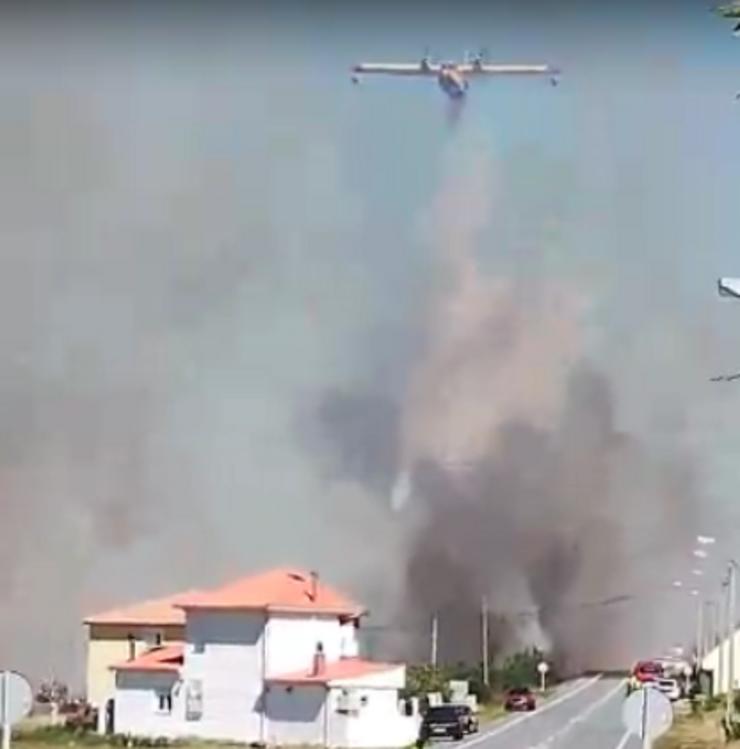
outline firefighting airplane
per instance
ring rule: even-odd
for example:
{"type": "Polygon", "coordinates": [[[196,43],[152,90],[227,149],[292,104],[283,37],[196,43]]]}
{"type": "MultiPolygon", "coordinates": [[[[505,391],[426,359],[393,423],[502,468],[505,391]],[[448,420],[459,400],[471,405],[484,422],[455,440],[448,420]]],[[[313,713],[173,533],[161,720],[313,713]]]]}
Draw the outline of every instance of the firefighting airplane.
{"type": "Polygon", "coordinates": [[[468,77],[494,75],[549,75],[552,85],[557,85],[560,71],[550,65],[540,64],[525,65],[521,64],[492,64],[484,62],[483,53],[479,53],[472,61],[432,63],[427,55],[418,63],[391,64],[387,63],[360,63],[352,67],[352,81],[356,84],[360,82],[360,75],[369,74],[382,74],[402,76],[417,76],[436,77],[439,86],[445,94],[454,100],[463,99],[468,89],[468,77]]]}

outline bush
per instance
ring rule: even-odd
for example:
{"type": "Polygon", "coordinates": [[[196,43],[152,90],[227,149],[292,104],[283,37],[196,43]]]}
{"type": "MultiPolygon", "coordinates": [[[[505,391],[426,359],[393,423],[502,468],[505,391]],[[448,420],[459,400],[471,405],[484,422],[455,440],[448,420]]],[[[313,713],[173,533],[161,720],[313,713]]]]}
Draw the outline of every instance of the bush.
{"type": "MultiPolygon", "coordinates": [[[[543,660],[545,654],[534,648],[512,655],[506,659],[500,672],[500,682],[504,689],[521,686],[536,686],[539,682],[539,675],[537,669],[538,664],[543,660]]],[[[547,678],[552,679],[553,675],[549,674],[547,678]]]]}
{"type": "Polygon", "coordinates": [[[705,711],[711,712],[716,710],[722,705],[722,701],[720,697],[716,696],[710,696],[705,699],[703,707],[705,711]]]}
{"type": "Polygon", "coordinates": [[[415,697],[422,697],[431,692],[440,692],[446,697],[448,694],[448,685],[449,675],[444,669],[425,664],[423,665],[409,666],[407,670],[406,688],[402,691],[402,698],[415,697]]]}
{"type": "Polygon", "coordinates": [[[734,719],[728,721],[724,716],[721,722],[726,741],[729,741],[740,738],[740,720],[734,719]]]}

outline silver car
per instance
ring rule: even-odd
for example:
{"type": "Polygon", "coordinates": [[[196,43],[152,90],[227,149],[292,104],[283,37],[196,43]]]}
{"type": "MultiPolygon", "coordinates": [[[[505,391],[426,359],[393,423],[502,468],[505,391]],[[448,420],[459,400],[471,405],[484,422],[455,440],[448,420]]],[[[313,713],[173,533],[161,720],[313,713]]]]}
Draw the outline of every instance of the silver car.
{"type": "Polygon", "coordinates": [[[681,689],[677,680],[670,678],[659,678],[656,683],[657,688],[671,701],[677,701],[681,696],[681,689]]]}

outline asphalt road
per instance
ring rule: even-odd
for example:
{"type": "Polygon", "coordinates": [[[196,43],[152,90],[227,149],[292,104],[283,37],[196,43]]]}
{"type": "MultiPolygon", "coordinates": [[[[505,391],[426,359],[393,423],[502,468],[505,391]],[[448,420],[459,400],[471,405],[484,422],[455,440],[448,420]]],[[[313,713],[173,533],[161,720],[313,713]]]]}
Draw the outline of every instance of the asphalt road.
{"type": "Polygon", "coordinates": [[[543,704],[531,713],[515,714],[488,728],[483,728],[480,733],[454,745],[460,749],[640,749],[640,740],[636,737],[627,735],[622,725],[621,712],[626,690],[626,682],[622,680],[595,677],[588,679],[582,679],[567,686],[549,702],[543,704]]]}

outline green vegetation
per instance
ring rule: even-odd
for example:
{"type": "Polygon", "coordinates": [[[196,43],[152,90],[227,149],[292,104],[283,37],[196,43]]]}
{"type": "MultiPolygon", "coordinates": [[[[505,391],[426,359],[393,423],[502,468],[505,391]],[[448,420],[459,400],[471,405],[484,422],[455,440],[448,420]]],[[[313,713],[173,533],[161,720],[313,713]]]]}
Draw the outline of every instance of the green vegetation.
{"type": "Polygon", "coordinates": [[[700,711],[690,714],[677,716],[671,731],[655,743],[655,749],[719,749],[723,747],[740,747],[740,743],[734,741],[726,742],[721,725],[722,719],[721,709],[713,711],[700,711]]]}
{"type": "Polygon", "coordinates": [[[415,696],[420,697],[432,692],[441,692],[445,698],[449,697],[448,692],[447,682],[452,678],[450,670],[446,668],[437,667],[427,664],[421,665],[409,666],[407,670],[406,688],[402,693],[402,697],[406,698],[415,696]]]}
{"type": "MultiPolygon", "coordinates": [[[[489,668],[489,686],[484,685],[482,662],[472,666],[464,663],[437,667],[426,664],[407,667],[407,686],[403,697],[420,696],[430,692],[439,692],[446,696],[448,681],[453,680],[467,680],[470,685],[470,692],[476,696],[479,702],[484,703],[488,702],[494,694],[516,686],[524,686],[537,687],[540,678],[536,667],[544,659],[544,653],[534,648],[520,652],[508,657],[497,667],[492,663],[489,668]]],[[[556,683],[559,677],[552,669],[548,674],[548,684],[556,683]]]]}
{"type": "Polygon", "coordinates": [[[42,727],[21,728],[13,733],[13,743],[24,749],[47,749],[54,746],[77,747],[175,747],[179,749],[238,749],[244,749],[243,745],[230,742],[203,741],[198,739],[171,740],[164,737],[156,738],[149,738],[119,735],[104,736],[91,731],[67,728],[63,726],[46,726],[42,727]]]}
{"type": "MultiPolygon", "coordinates": [[[[401,696],[423,698],[430,692],[442,693],[444,700],[449,698],[448,681],[453,680],[468,680],[470,693],[476,697],[480,708],[480,718],[484,721],[492,720],[503,715],[503,703],[505,691],[512,687],[521,686],[538,687],[540,679],[536,666],[545,658],[543,653],[535,648],[511,655],[497,665],[492,663],[489,668],[489,685],[484,684],[482,663],[471,665],[462,663],[437,667],[426,664],[407,667],[407,686],[401,696]]],[[[557,674],[551,671],[547,677],[548,686],[558,682],[557,674]]],[[[551,690],[547,690],[543,697],[547,698],[551,690]]]]}
{"type": "MultiPolygon", "coordinates": [[[[505,689],[516,686],[536,686],[539,682],[539,675],[537,669],[538,664],[544,659],[544,653],[534,648],[513,655],[506,659],[501,669],[497,674],[499,684],[505,689]]],[[[552,670],[548,675],[548,681],[552,683],[557,680],[557,675],[552,670]]]]}

